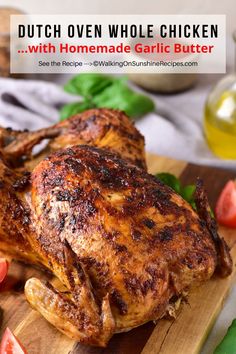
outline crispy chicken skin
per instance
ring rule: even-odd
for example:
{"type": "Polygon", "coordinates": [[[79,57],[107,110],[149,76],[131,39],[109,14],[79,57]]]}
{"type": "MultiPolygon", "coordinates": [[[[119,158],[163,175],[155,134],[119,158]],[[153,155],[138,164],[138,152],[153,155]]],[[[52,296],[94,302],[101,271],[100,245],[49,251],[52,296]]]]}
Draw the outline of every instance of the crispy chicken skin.
{"type": "Polygon", "coordinates": [[[59,149],[69,147],[74,145],[83,144],[105,148],[110,151],[114,151],[122,157],[127,159],[140,167],[146,168],[144,146],[144,138],[134,126],[126,115],[122,112],[114,110],[102,109],[92,109],[74,116],[69,119],[50,127],[33,132],[21,131],[16,131],[9,129],[0,128],[0,147],[5,159],[14,167],[24,166],[27,170],[31,170],[45,157],[50,153],[59,149]],[[33,147],[45,139],[50,139],[47,145],[37,156],[32,156],[32,151],[33,147]]]}
{"type": "Polygon", "coordinates": [[[202,185],[198,182],[196,194],[196,203],[199,210],[199,216],[180,196],[145,171],[145,163],[143,157],[143,139],[126,120],[121,113],[105,110],[93,110],[56,126],[66,126],[65,132],[54,136],[40,156],[17,164],[17,159],[22,156],[24,141],[18,137],[7,145],[3,137],[0,192],[2,199],[0,210],[1,215],[0,248],[5,254],[9,253],[15,258],[38,264],[48,269],[60,280],[62,287],[56,288],[35,278],[29,279],[25,286],[25,295],[30,304],[57,328],[68,336],[82,343],[104,347],[115,332],[127,331],[146,322],[163,317],[174,302],[191,287],[210,278],[216,269],[225,277],[232,271],[232,261],[226,243],[218,236],[216,226],[209,213],[209,206],[202,185]],[[101,144],[93,135],[93,129],[99,129],[97,118],[90,118],[100,113],[105,112],[103,132],[100,136],[101,144]],[[88,145],[74,145],[73,138],[68,138],[72,129],[77,131],[79,139],[88,145]],[[118,128],[120,124],[114,119],[115,114],[127,124],[127,130],[118,128]],[[106,146],[104,131],[108,131],[113,130],[113,140],[108,133],[106,146]],[[91,129],[90,140],[84,137],[86,129],[91,129]],[[31,168],[36,165],[31,174],[25,170],[29,162],[31,168]],[[116,134],[123,140],[122,144],[116,138],[116,134]],[[52,153],[45,158],[46,150],[52,153]],[[76,128],[71,128],[75,122],[77,118],[76,128]],[[110,119],[113,128],[108,128],[110,119]],[[69,145],[71,147],[53,151],[69,145]],[[16,150],[21,148],[21,154],[16,150]]]}
{"type": "Polygon", "coordinates": [[[61,148],[69,147],[78,144],[83,144],[92,145],[104,148],[110,151],[114,151],[124,158],[142,168],[146,168],[144,145],[144,138],[125,114],[119,111],[104,109],[92,109],[80,114],[76,115],[65,121],[50,127],[33,132],[23,131],[15,131],[10,128],[0,128],[0,197],[2,202],[0,205],[0,249],[5,255],[39,265],[39,256],[32,251],[25,237],[29,232],[29,227],[27,223],[27,217],[28,210],[25,210],[22,204],[22,189],[29,181],[30,172],[40,161],[51,153],[61,148]],[[32,149],[45,139],[49,140],[42,151],[35,155],[32,154],[32,149]]]}
{"type": "MultiPolygon", "coordinates": [[[[67,293],[62,293],[36,279],[29,279],[25,287],[25,294],[32,306],[61,331],[83,343],[104,346],[114,332],[126,331],[148,321],[158,319],[164,316],[171,301],[177,298],[191,286],[210,278],[217,267],[218,261],[217,249],[213,238],[206,225],[183,199],[151,175],[107,151],[93,147],[83,146],[75,146],[52,154],[38,165],[32,173],[30,195],[25,194],[31,213],[33,231],[28,239],[32,248],[43,260],[44,264],[57,276],[67,289],[67,293]]],[[[227,250],[225,257],[229,260],[224,276],[231,272],[232,264],[227,250]]],[[[224,242],[219,238],[218,243],[224,242]]]]}
{"type": "Polygon", "coordinates": [[[1,158],[0,160],[0,236],[0,251],[3,255],[20,260],[26,260],[32,263],[39,264],[38,254],[34,253],[24,235],[28,235],[30,231],[29,226],[29,210],[23,206],[21,193],[16,192],[29,178],[29,173],[20,174],[8,168],[1,158]]]}

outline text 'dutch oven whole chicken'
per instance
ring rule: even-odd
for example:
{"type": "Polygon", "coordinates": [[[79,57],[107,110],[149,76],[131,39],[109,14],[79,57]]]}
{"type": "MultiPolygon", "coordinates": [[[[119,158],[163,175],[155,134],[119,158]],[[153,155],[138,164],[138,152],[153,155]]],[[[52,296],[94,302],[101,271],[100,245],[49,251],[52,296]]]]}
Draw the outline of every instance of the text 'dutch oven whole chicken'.
{"type": "Polygon", "coordinates": [[[210,278],[216,269],[223,277],[231,273],[232,263],[227,246],[217,233],[216,225],[209,212],[209,207],[202,185],[198,182],[196,193],[197,214],[185,200],[146,171],[143,138],[123,113],[110,110],[90,110],[52,127],[36,132],[18,132],[2,129],[0,139],[1,144],[0,223],[0,250],[16,259],[40,265],[54,274],[64,286],[65,292],[35,278],[29,279],[25,286],[25,295],[30,304],[60,331],[82,343],[104,347],[114,333],[126,331],[150,321],[162,318],[190,287],[210,278]],[[50,139],[45,148],[35,156],[30,151],[43,139],[50,139]]]}

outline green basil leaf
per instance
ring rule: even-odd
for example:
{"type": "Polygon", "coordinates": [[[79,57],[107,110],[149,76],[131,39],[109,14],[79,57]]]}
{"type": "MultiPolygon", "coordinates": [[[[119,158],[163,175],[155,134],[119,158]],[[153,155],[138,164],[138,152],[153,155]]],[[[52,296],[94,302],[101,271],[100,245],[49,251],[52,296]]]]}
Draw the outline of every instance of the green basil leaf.
{"type": "Polygon", "coordinates": [[[196,188],[196,186],[194,185],[189,185],[182,187],[180,191],[180,194],[183,198],[184,199],[190,203],[194,200],[194,195],[196,188]]]}
{"type": "MultiPolygon", "coordinates": [[[[167,173],[159,173],[155,175],[155,176],[165,184],[169,186],[191,205],[192,208],[196,211],[197,211],[197,207],[195,201],[194,195],[196,190],[196,186],[192,185],[182,186],[179,179],[175,176],[173,174],[167,173]]],[[[214,213],[212,209],[210,209],[210,213],[212,218],[215,218],[214,213]]]]}
{"type": "Polygon", "coordinates": [[[193,201],[189,202],[189,203],[194,210],[197,211],[197,207],[195,201],[193,201]]]}
{"type": "Polygon", "coordinates": [[[210,208],[210,214],[213,219],[215,218],[215,216],[214,212],[212,208],[210,208]]]}
{"type": "Polygon", "coordinates": [[[150,97],[140,94],[134,92],[132,96],[130,97],[129,102],[129,106],[127,110],[125,111],[127,115],[131,117],[136,118],[140,117],[148,113],[153,111],[155,107],[154,103],[150,97]]]}
{"type": "Polygon", "coordinates": [[[70,103],[63,106],[60,112],[60,120],[62,121],[78,113],[80,113],[88,109],[93,108],[93,104],[89,101],[82,101],[80,102],[70,103]]]}
{"type": "Polygon", "coordinates": [[[180,194],[181,186],[180,182],[178,178],[172,174],[168,173],[159,173],[155,176],[165,184],[172,188],[175,191],[179,194],[180,194]]]}
{"type": "Polygon", "coordinates": [[[85,74],[80,74],[74,77],[64,86],[64,90],[70,93],[80,95],[87,98],[90,98],[95,95],[99,93],[112,84],[114,80],[111,76],[93,73],[83,73],[85,74]]]}
{"type": "Polygon", "coordinates": [[[135,118],[143,115],[153,110],[154,108],[154,104],[152,100],[148,97],[141,94],[135,92],[126,85],[121,81],[115,81],[112,85],[103,90],[100,94],[96,95],[93,99],[94,104],[98,107],[104,108],[118,109],[125,112],[129,116],[135,118]]]}
{"type": "Polygon", "coordinates": [[[213,354],[232,354],[236,353],[236,320],[235,318],[232,322],[232,323],[228,329],[226,334],[222,341],[219,344],[215,349],[213,354]]]}

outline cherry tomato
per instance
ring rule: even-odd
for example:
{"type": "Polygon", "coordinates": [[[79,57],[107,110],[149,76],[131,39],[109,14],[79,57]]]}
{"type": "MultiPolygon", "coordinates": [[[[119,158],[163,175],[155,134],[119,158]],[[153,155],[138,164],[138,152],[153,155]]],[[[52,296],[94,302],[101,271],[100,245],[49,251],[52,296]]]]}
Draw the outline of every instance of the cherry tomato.
{"type": "Polygon", "coordinates": [[[22,346],[18,340],[10,330],[9,328],[6,328],[5,332],[4,332],[0,347],[0,354],[27,354],[27,353],[23,346],[22,346]]]}
{"type": "Polygon", "coordinates": [[[236,182],[232,180],[231,180],[227,182],[220,195],[216,205],[216,215],[217,221],[221,224],[229,227],[236,228],[236,182]]]}
{"type": "Polygon", "coordinates": [[[0,259],[0,283],[4,280],[7,274],[8,270],[8,263],[5,259],[1,258],[0,259]]]}

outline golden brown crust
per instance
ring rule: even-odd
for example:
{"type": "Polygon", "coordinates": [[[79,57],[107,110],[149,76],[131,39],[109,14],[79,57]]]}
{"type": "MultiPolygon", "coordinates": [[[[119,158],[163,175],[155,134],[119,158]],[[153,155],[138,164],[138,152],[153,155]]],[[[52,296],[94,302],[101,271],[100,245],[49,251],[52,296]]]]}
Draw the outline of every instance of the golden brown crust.
{"type": "Polygon", "coordinates": [[[116,152],[123,158],[127,158],[136,165],[140,167],[146,168],[144,148],[144,138],[129,119],[126,114],[118,110],[104,109],[92,109],[67,119],[56,126],[61,129],[65,129],[67,133],[59,136],[50,143],[50,148],[55,151],[63,147],[70,147],[74,145],[84,144],[94,146],[116,152]]]}
{"type": "Polygon", "coordinates": [[[0,237],[0,251],[6,256],[33,263],[39,264],[39,257],[31,248],[27,240],[24,236],[29,234],[30,230],[29,226],[30,222],[30,213],[28,208],[23,203],[21,192],[21,188],[27,184],[30,177],[28,173],[17,173],[11,170],[5,165],[0,158],[0,237]]]}
{"type": "Polygon", "coordinates": [[[230,255],[228,246],[223,238],[220,237],[218,233],[218,226],[216,220],[212,215],[212,212],[205,192],[203,186],[203,180],[198,179],[196,184],[195,201],[198,213],[198,214],[202,220],[206,225],[211,235],[215,245],[217,252],[217,258],[218,258],[216,271],[224,278],[232,273],[233,263],[232,259],[230,255]]]}
{"type": "Polygon", "coordinates": [[[66,240],[89,276],[96,295],[100,300],[109,292],[112,309],[116,324],[116,331],[123,331],[139,325],[147,321],[159,318],[165,313],[167,305],[173,296],[179,296],[184,290],[192,285],[209,278],[215,270],[217,259],[216,249],[210,234],[197,215],[187,203],[170,189],[142,170],[122,160],[118,156],[97,148],[85,146],[76,146],[53,154],[39,164],[32,174],[32,211],[38,229],[34,248],[41,256],[46,258],[57,270],[63,259],[63,242],[66,240]]]}
{"type": "Polygon", "coordinates": [[[110,151],[114,151],[120,155],[120,157],[127,159],[131,162],[140,167],[146,168],[144,145],[144,139],[143,137],[124,113],[116,110],[102,109],[92,109],[76,115],[62,122],[50,127],[33,132],[22,131],[16,131],[9,129],[0,128],[0,146],[5,158],[12,167],[20,167],[24,166],[27,170],[31,170],[44,158],[50,153],[59,149],[69,147],[76,145],[83,144],[105,148],[110,151]],[[49,143],[43,151],[35,156],[30,156],[34,146],[40,143],[44,139],[49,139],[49,143]]]}
{"type": "Polygon", "coordinates": [[[197,188],[196,203],[199,208],[200,218],[180,196],[145,171],[144,144],[143,138],[123,113],[105,109],[93,109],[54,126],[34,133],[0,130],[1,161],[0,168],[0,249],[13,257],[48,267],[61,282],[65,291],[60,291],[35,279],[31,279],[26,283],[25,294],[31,305],[62,332],[82,343],[105,346],[113,333],[128,330],[149,321],[159,319],[172,307],[174,302],[193,285],[210,278],[218,265],[226,276],[233,269],[227,245],[218,237],[216,227],[210,216],[207,201],[202,188],[197,188]],[[32,148],[44,138],[51,138],[45,149],[35,157],[29,158],[32,148]],[[31,171],[36,164],[32,174],[25,171],[26,167],[31,171]]]}

